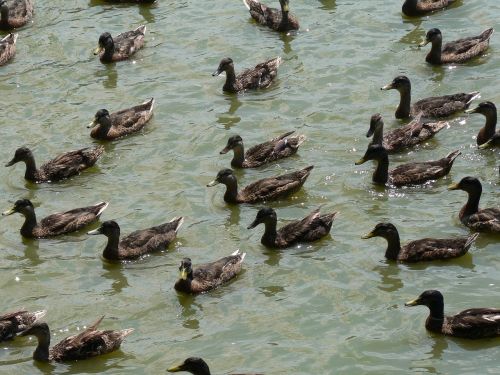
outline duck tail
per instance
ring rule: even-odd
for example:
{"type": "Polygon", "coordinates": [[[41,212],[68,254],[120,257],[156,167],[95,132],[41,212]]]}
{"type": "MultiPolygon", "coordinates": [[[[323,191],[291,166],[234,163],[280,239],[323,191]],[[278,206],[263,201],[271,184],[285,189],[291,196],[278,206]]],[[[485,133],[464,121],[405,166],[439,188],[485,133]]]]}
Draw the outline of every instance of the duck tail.
{"type": "Polygon", "coordinates": [[[475,233],[473,234],[467,238],[467,240],[464,246],[464,249],[467,250],[470,248],[470,247],[475,241],[478,238],[479,234],[480,233],[475,233]]]}
{"type": "Polygon", "coordinates": [[[32,313],[34,320],[33,324],[45,316],[47,312],[47,310],[40,310],[32,313]]]}
{"type": "Polygon", "coordinates": [[[249,4],[248,1],[250,0],[243,0],[243,2],[246,8],[249,10],[251,9],[249,4]]]}
{"type": "Polygon", "coordinates": [[[134,330],[134,328],[127,328],[129,329],[124,329],[119,331],[120,337],[120,341],[121,341],[126,337],[131,334],[134,330]]]}
{"type": "Polygon", "coordinates": [[[297,147],[301,145],[307,138],[305,135],[301,134],[299,135],[298,136],[297,147]]]}
{"type": "Polygon", "coordinates": [[[97,208],[99,208],[99,209],[96,214],[96,216],[100,216],[104,210],[108,207],[109,203],[110,202],[100,202],[94,206],[97,208]]]}
{"type": "Polygon", "coordinates": [[[139,26],[139,27],[134,30],[137,31],[144,35],[146,31],[146,25],[143,25],[139,26]]]}
{"type": "Polygon", "coordinates": [[[492,28],[488,28],[480,35],[482,40],[486,40],[489,39],[494,32],[494,29],[492,28]]]}
{"type": "Polygon", "coordinates": [[[184,222],[184,217],[175,217],[169,222],[176,222],[177,220],[177,224],[175,228],[175,232],[176,234],[184,222]]]}
{"type": "Polygon", "coordinates": [[[472,101],[478,98],[480,98],[480,93],[479,91],[475,91],[470,93],[469,92],[470,99],[466,102],[466,106],[469,106],[472,101]]]}
{"type": "Polygon", "coordinates": [[[151,114],[153,110],[155,102],[155,100],[156,99],[152,98],[142,103],[149,106],[149,113],[151,114]]]}
{"type": "Polygon", "coordinates": [[[456,150],[448,154],[446,158],[449,159],[449,163],[452,164],[454,161],[461,153],[459,150],[456,150]]]}

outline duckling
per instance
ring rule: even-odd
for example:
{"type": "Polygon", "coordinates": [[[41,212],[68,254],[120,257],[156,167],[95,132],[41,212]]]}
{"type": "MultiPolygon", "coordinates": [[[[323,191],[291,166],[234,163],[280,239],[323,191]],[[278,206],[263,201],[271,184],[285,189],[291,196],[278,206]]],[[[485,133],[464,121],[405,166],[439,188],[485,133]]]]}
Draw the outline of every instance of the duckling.
{"type": "Polygon", "coordinates": [[[33,204],[26,199],[16,201],[13,208],[2,213],[3,217],[17,212],[25,216],[25,221],[20,230],[21,235],[28,238],[43,238],[56,236],[76,231],[97,220],[102,213],[108,206],[109,202],[101,202],[95,205],[87,207],[77,208],[69,211],[52,214],[44,218],[38,224],[33,204]]]}
{"type": "Polygon", "coordinates": [[[405,1],[402,7],[402,12],[406,15],[411,17],[414,16],[419,16],[427,14],[427,13],[442,9],[453,3],[456,0],[405,0],[405,1]]]}
{"type": "Polygon", "coordinates": [[[86,127],[92,128],[90,136],[95,139],[106,140],[112,140],[140,131],[152,117],[154,105],[154,98],[152,98],[139,105],[121,110],[110,114],[106,109],[99,110],[95,115],[94,120],[86,127]]]}
{"type": "Polygon", "coordinates": [[[491,208],[479,209],[479,203],[482,191],[482,186],[479,180],[473,177],[468,176],[463,178],[459,183],[453,184],[448,187],[449,190],[462,190],[468,192],[468,202],[460,209],[459,217],[462,223],[475,231],[500,233],[500,208],[491,208]]]}
{"type": "Polygon", "coordinates": [[[491,147],[499,147],[500,145],[500,132],[497,131],[488,141],[479,146],[479,149],[485,149],[491,147]]]}
{"type": "Polygon", "coordinates": [[[26,166],[25,175],[25,179],[35,183],[50,182],[59,181],[78,174],[83,170],[88,168],[94,165],[104,151],[104,146],[99,146],[92,148],[85,148],[60,154],[55,158],[45,163],[38,169],[37,169],[34,157],[32,151],[26,147],[21,147],[16,150],[13,159],[4,166],[9,167],[19,162],[24,162],[26,166]]]}
{"type": "Polygon", "coordinates": [[[303,169],[286,174],[259,180],[249,185],[238,191],[237,180],[231,169],[224,169],[218,172],[216,179],[209,183],[206,187],[211,187],[221,183],[226,185],[226,191],[224,195],[224,201],[228,203],[238,204],[239,203],[253,203],[261,201],[280,198],[290,194],[298,190],[305,182],[314,166],[309,166],[303,169]]]}
{"type": "Polygon", "coordinates": [[[481,54],[489,48],[489,40],[493,32],[492,28],[487,29],[478,36],[470,37],[446,43],[442,49],[442,35],[440,29],[434,28],[427,32],[425,41],[419,44],[420,48],[430,43],[432,43],[431,51],[426,55],[426,61],[431,64],[437,65],[453,63],[463,63],[481,54]]]}
{"type": "Polygon", "coordinates": [[[103,252],[103,258],[110,260],[129,260],[136,259],[145,254],[157,251],[164,250],[176,237],[177,233],[184,221],[183,217],[177,217],[168,222],[151,228],[135,231],[120,240],[120,226],[114,221],[106,221],[97,229],[88,232],[87,235],[95,235],[102,234],[108,237],[108,242],[103,252]]]}
{"type": "Polygon", "coordinates": [[[380,89],[385,90],[396,89],[400,94],[400,102],[395,114],[396,119],[404,119],[418,115],[421,111],[423,117],[435,118],[448,117],[458,112],[463,112],[470,104],[470,102],[479,96],[479,92],[461,93],[437,97],[431,97],[420,100],[411,105],[411,83],[407,76],[398,76],[389,84],[380,89]]]}
{"type": "Polygon", "coordinates": [[[94,51],[94,55],[99,55],[100,61],[104,63],[116,62],[128,59],[140,49],[144,46],[144,38],[146,30],[146,25],[142,25],[134,30],[125,32],[118,35],[113,38],[109,32],[106,32],[100,35],[98,43],[99,45],[94,51]]]}
{"type": "MultiPolygon", "coordinates": [[[[167,372],[179,372],[183,371],[185,372],[189,372],[194,375],[211,375],[209,368],[207,364],[203,359],[195,357],[188,357],[182,364],[168,368],[167,372]]],[[[237,374],[240,375],[263,375],[261,374],[237,374]]],[[[236,373],[232,375],[237,375],[236,373]]]]}
{"type": "Polygon", "coordinates": [[[33,0],[9,0],[8,4],[6,0],[0,0],[0,29],[5,30],[10,30],[14,28],[18,28],[24,25],[32,19],[33,11],[33,0]]]}
{"type": "Polygon", "coordinates": [[[5,64],[14,57],[14,56],[16,52],[16,43],[18,35],[19,34],[13,34],[11,33],[6,36],[0,40],[0,66],[4,65],[5,64]]]}
{"type": "Polygon", "coordinates": [[[217,70],[211,76],[219,76],[224,70],[226,73],[226,80],[222,90],[233,93],[239,93],[249,89],[254,89],[267,88],[272,82],[277,75],[277,70],[282,62],[281,57],[277,57],[259,64],[252,68],[246,69],[236,76],[234,68],[233,61],[231,58],[226,58],[222,59],[217,70]]]}
{"type": "Polygon", "coordinates": [[[445,176],[449,173],[454,161],[461,153],[457,150],[450,153],[445,157],[438,160],[423,162],[403,164],[389,171],[389,161],[388,154],[384,147],[379,145],[370,145],[365,154],[360,160],[354,164],[358,165],[362,164],[369,160],[376,160],[378,164],[371,180],[377,184],[386,184],[389,180],[389,183],[397,187],[402,186],[420,184],[445,176]]]}
{"type": "Polygon", "coordinates": [[[0,316],[0,342],[12,339],[16,336],[16,334],[24,330],[29,326],[35,323],[40,319],[46,314],[46,310],[42,310],[33,312],[28,311],[23,309],[24,310],[20,310],[7,313],[0,316]]]}
{"type": "Polygon", "coordinates": [[[459,257],[465,255],[478,236],[478,233],[467,237],[449,238],[444,239],[426,238],[412,241],[401,247],[399,234],[395,226],[390,223],[378,223],[372,231],[362,237],[362,239],[367,239],[375,237],[382,237],[387,240],[388,246],[385,253],[386,259],[410,263],[424,261],[441,260],[459,257]]]}
{"type": "Polygon", "coordinates": [[[373,138],[369,145],[383,145],[388,153],[394,153],[400,151],[405,148],[410,147],[423,142],[431,137],[445,127],[449,125],[449,123],[445,121],[431,122],[424,122],[422,119],[422,112],[420,112],[413,120],[406,125],[402,126],[391,131],[384,135],[383,130],[384,124],[382,116],[378,113],[371,116],[370,127],[365,137],[371,137],[373,134],[373,138]]]}
{"type": "Polygon", "coordinates": [[[94,323],[79,334],[67,337],[51,348],[49,349],[51,336],[49,328],[46,323],[39,322],[34,324],[26,330],[19,334],[25,336],[31,335],[36,337],[38,341],[38,345],[33,355],[33,360],[44,362],[56,361],[57,362],[81,360],[100,355],[112,352],[120,348],[121,344],[125,337],[132,333],[135,329],[130,328],[122,330],[96,330],[97,326],[102,322],[103,316],[94,323]]]}
{"type": "Polygon", "coordinates": [[[320,215],[320,209],[318,208],[312,212],[306,217],[288,224],[276,231],[277,221],[277,216],[274,209],[266,207],[259,210],[255,219],[246,229],[251,229],[262,223],[265,223],[265,231],[261,239],[261,243],[266,246],[274,248],[285,248],[293,245],[298,242],[313,242],[327,235],[331,229],[333,221],[339,212],[328,213],[330,214],[320,215]]]}
{"type": "Polygon", "coordinates": [[[471,339],[477,339],[500,336],[500,309],[494,308],[473,308],[462,311],[454,315],[444,315],[444,299],[442,294],[436,290],[426,290],[416,299],[405,303],[405,306],[410,306],[423,305],[429,308],[430,314],[426,320],[425,326],[427,330],[445,335],[471,339]]]}
{"type": "Polygon", "coordinates": [[[179,267],[180,273],[180,279],[175,283],[174,287],[176,291],[192,294],[197,294],[206,292],[218,287],[234,278],[241,271],[242,263],[247,253],[241,253],[237,250],[228,256],[211,263],[202,264],[193,269],[191,259],[185,257],[181,262],[179,267]]]}
{"type": "Polygon", "coordinates": [[[276,160],[288,157],[296,153],[299,147],[304,141],[307,138],[303,135],[289,136],[295,132],[293,130],[271,140],[254,146],[245,152],[244,149],[242,138],[238,135],[233,136],[228,139],[226,147],[220,151],[220,154],[225,154],[229,151],[233,149],[234,155],[230,165],[236,168],[253,168],[258,167],[276,160]]]}
{"type": "Polygon", "coordinates": [[[480,130],[477,136],[476,141],[478,146],[482,145],[492,138],[496,134],[497,116],[497,109],[494,103],[486,101],[481,103],[475,108],[464,111],[469,114],[476,113],[482,114],[486,118],[486,122],[484,126],[480,130]]]}
{"type": "Polygon", "coordinates": [[[289,13],[289,0],[279,0],[281,6],[281,10],[270,8],[263,4],[258,0],[242,0],[249,11],[251,16],[259,23],[276,31],[282,32],[286,32],[299,29],[299,23],[297,18],[293,15],[289,13]]]}

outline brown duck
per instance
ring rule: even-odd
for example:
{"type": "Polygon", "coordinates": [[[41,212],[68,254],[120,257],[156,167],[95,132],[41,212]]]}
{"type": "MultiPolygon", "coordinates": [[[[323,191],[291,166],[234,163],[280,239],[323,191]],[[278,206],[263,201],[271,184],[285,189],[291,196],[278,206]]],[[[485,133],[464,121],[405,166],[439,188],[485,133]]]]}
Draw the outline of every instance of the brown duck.
{"type": "Polygon", "coordinates": [[[19,310],[4,314],[0,316],[0,342],[7,340],[13,339],[16,335],[18,333],[24,330],[29,326],[33,324],[43,317],[46,313],[46,310],[42,310],[33,312],[30,312],[26,310],[19,310]]]}
{"type": "Polygon", "coordinates": [[[421,16],[434,11],[442,9],[453,3],[456,0],[405,0],[402,7],[402,12],[406,15],[411,17],[414,16],[421,16]]]}
{"type": "MultiPolygon", "coordinates": [[[[182,364],[178,365],[168,368],[167,372],[188,372],[194,375],[211,375],[211,373],[207,363],[203,359],[195,357],[188,357],[182,364]]],[[[232,374],[235,375],[263,375],[261,374],[232,374]]]]}
{"type": "Polygon", "coordinates": [[[85,148],[64,153],[59,155],[55,158],[46,162],[39,168],[37,168],[33,154],[29,148],[25,147],[18,148],[15,152],[13,159],[4,166],[8,167],[20,162],[24,162],[26,166],[25,175],[25,179],[35,183],[50,182],[58,181],[79,174],[81,171],[94,165],[104,151],[104,146],[99,146],[92,148],[85,148]]]}
{"type": "Polygon", "coordinates": [[[469,114],[476,113],[482,114],[486,118],[486,122],[484,126],[480,130],[477,136],[476,141],[479,146],[487,142],[494,136],[496,132],[497,118],[497,111],[496,106],[491,102],[487,101],[479,104],[476,108],[464,111],[469,114]]]}
{"type": "Polygon", "coordinates": [[[181,262],[179,267],[180,275],[179,280],[175,283],[174,287],[177,291],[190,294],[196,294],[203,293],[218,287],[234,278],[241,271],[242,263],[245,257],[246,253],[241,253],[237,250],[229,256],[223,258],[211,263],[202,264],[193,269],[191,259],[185,257],[181,262]]]}
{"type": "Polygon", "coordinates": [[[32,19],[34,5],[33,7],[34,0],[0,0],[0,29],[5,30],[9,30],[23,26],[32,19]]]}
{"type": "Polygon", "coordinates": [[[285,32],[299,29],[299,23],[297,18],[289,12],[289,0],[279,0],[281,8],[281,10],[268,7],[260,2],[259,0],[242,0],[249,11],[252,18],[262,25],[266,26],[276,31],[285,32]]]}
{"type": "Polygon", "coordinates": [[[18,35],[19,34],[13,34],[11,33],[4,37],[5,38],[0,39],[0,66],[6,64],[9,60],[13,58],[16,52],[16,43],[18,35]]]}
{"type": "Polygon", "coordinates": [[[109,32],[106,32],[100,35],[98,43],[98,47],[94,50],[94,54],[99,56],[101,62],[106,63],[121,61],[129,58],[144,46],[144,38],[146,30],[146,25],[142,25],[134,30],[125,32],[118,35],[113,38],[109,32]]]}
{"type": "Polygon", "coordinates": [[[231,161],[231,166],[237,168],[255,168],[279,159],[285,158],[295,154],[300,146],[304,141],[306,137],[303,135],[291,136],[295,131],[290,131],[269,141],[253,146],[245,152],[242,138],[238,135],[233,136],[228,139],[226,147],[219,154],[225,154],[233,149],[234,155],[231,161]]]}

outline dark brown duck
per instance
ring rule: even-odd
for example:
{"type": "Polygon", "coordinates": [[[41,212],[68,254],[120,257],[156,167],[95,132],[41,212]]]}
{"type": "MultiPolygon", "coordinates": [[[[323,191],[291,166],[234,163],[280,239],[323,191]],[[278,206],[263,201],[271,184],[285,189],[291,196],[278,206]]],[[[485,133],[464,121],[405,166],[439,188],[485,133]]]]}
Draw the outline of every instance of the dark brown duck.
{"type": "Polygon", "coordinates": [[[134,30],[125,32],[118,35],[113,38],[109,32],[106,32],[100,35],[98,42],[98,46],[94,51],[94,55],[99,55],[100,61],[104,63],[116,62],[128,59],[140,49],[144,46],[144,38],[146,30],[146,25],[142,25],[134,30]]]}
{"type": "Polygon", "coordinates": [[[496,132],[497,118],[497,110],[495,105],[491,102],[486,101],[479,104],[476,108],[464,111],[469,114],[476,113],[482,114],[486,119],[485,125],[479,131],[476,139],[477,145],[481,145],[489,141],[493,137],[494,137],[496,132]]]}
{"type": "Polygon", "coordinates": [[[0,0],[0,29],[5,30],[10,30],[14,28],[18,28],[24,26],[27,22],[31,20],[33,15],[34,1],[32,0],[0,0]]]}
{"type": "Polygon", "coordinates": [[[300,26],[297,18],[289,12],[289,0],[279,0],[281,8],[280,10],[266,6],[257,0],[242,0],[249,11],[252,18],[262,25],[266,26],[276,31],[283,32],[294,30],[298,30],[300,26]]]}
{"type": "Polygon", "coordinates": [[[456,0],[405,0],[402,7],[402,12],[406,15],[411,17],[414,16],[421,16],[437,10],[443,9],[454,2],[456,0]]]}

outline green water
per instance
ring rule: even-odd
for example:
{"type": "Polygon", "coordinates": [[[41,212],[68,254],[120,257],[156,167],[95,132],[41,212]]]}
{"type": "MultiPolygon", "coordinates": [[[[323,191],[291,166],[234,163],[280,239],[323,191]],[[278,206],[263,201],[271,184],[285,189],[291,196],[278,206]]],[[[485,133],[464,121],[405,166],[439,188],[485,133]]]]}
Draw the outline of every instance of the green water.
{"type": "Polygon", "coordinates": [[[430,27],[440,27],[446,40],[477,34],[488,27],[499,29],[500,4],[491,0],[461,1],[451,9],[420,19],[402,18],[399,1],[291,1],[291,8],[301,21],[302,29],[296,36],[280,35],[254,24],[241,1],[160,1],[153,6],[111,5],[95,0],[37,0],[34,24],[19,30],[17,54],[13,62],[0,68],[2,163],[6,163],[21,144],[33,148],[39,164],[61,152],[94,144],[86,125],[98,109],[118,110],[156,97],[155,115],[142,134],[106,144],[106,153],[94,168],[62,183],[35,185],[25,182],[21,165],[0,169],[0,189],[4,211],[19,197],[33,200],[39,216],[101,201],[111,202],[102,220],[116,219],[124,233],[165,222],[178,215],[186,216],[177,241],[166,252],[126,265],[108,264],[100,257],[106,238],[86,235],[85,231],[51,240],[23,240],[18,232],[23,220],[19,214],[0,219],[0,279],[2,310],[21,308],[49,310],[46,319],[53,332],[53,344],[104,314],[103,329],[136,328],[117,353],[71,364],[37,365],[31,359],[35,341],[24,338],[1,344],[0,374],[165,374],[165,369],[189,356],[202,356],[216,374],[241,371],[274,374],[492,374],[500,371],[498,340],[471,342],[434,336],[425,331],[426,307],[404,308],[404,302],[433,287],[443,291],[447,313],[473,307],[500,306],[499,236],[481,235],[469,254],[457,260],[408,266],[384,261],[384,239],[360,240],[379,221],[391,221],[398,227],[403,242],[428,236],[443,237],[469,234],[456,215],[466,199],[465,192],[447,192],[446,185],[473,174],[483,182],[482,206],[499,206],[498,150],[477,150],[474,137],[484,122],[483,116],[460,117],[424,146],[391,157],[391,163],[436,159],[457,148],[463,151],[447,178],[425,186],[402,189],[377,188],[371,184],[372,163],[353,166],[365,150],[369,117],[377,111],[383,114],[388,130],[401,124],[393,116],[399,99],[396,91],[381,92],[379,88],[400,73],[412,79],[414,99],[463,91],[481,90],[482,99],[500,103],[498,89],[500,38],[494,33],[487,55],[461,67],[431,67],[424,62],[426,50],[416,48],[430,27]],[[276,252],[259,245],[263,227],[247,230],[261,205],[228,206],[223,201],[223,187],[205,188],[221,168],[229,167],[230,155],[218,155],[230,135],[241,134],[247,147],[293,129],[308,136],[297,155],[264,168],[236,172],[241,184],[314,164],[315,168],[303,189],[289,199],[271,204],[277,211],[280,224],[304,216],[321,204],[323,211],[341,211],[330,236],[316,243],[276,252]],[[173,290],[179,259],[188,256],[196,263],[218,259],[238,249],[247,253],[243,273],[233,282],[208,294],[195,297],[180,296],[173,290]],[[222,93],[223,77],[211,77],[222,57],[232,56],[237,71],[279,54],[284,60],[276,83],[269,89],[235,96],[222,93]],[[116,33],[147,24],[146,46],[130,61],[104,66],[91,54],[101,31],[116,33]]]}

